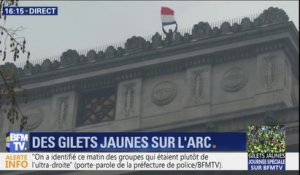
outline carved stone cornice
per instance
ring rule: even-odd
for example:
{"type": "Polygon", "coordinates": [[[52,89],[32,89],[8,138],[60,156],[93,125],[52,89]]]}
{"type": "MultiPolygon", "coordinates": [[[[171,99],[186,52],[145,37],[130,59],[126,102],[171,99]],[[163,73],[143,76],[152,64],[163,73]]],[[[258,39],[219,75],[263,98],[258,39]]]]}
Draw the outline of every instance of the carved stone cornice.
{"type": "Polygon", "coordinates": [[[259,54],[266,52],[283,49],[284,44],[285,40],[278,40],[276,41],[271,41],[259,44],[253,45],[248,46],[240,48],[236,48],[229,50],[224,51],[216,52],[209,54],[190,57],[180,60],[171,62],[163,63],[151,66],[142,66],[133,70],[128,70],[100,76],[96,77],[77,80],[71,82],[58,84],[40,88],[28,90],[30,98],[31,99],[45,98],[57,93],[61,93],[69,91],[80,90],[88,90],[98,88],[103,88],[112,86],[116,86],[118,82],[142,77],[150,77],[173,73],[183,71],[190,67],[194,67],[207,64],[219,64],[236,60],[243,59],[252,58],[259,54]]]}
{"type": "Polygon", "coordinates": [[[27,96],[28,100],[32,100],[44,98],[47,98],[55,94],[57,94],[72,91],[85,91],[110,87],[114,87],[117,85],[116,76],[110,78],[109,77],[105,78],[98,77],[94,78],[92,78],[76,81],[65,83],[55,85],[46,87],[38,88],[27,90],[27,96]]]}
{"type": "MultiPolygon", "coordinates": [[[[298,35],[296,30],[294,24],[290,22],[286,22],[257,28],[253,28],[250,30],[242,31],[228,35],[221,35],[217,37],[212,37],[205,39],[201,39],[193,42],[191,41],[185,41],[181,44],[168,47],[151,49],[146,50],[132,54],[124,55],[124,49],[120,48],[116,50],[111,47],[108,48],[107,52],[114,56],[109,59],[102,59],[104,52],[100,52],[96,56],[95,53],[89,55],[90,58],[81,58],[85,56],[76,54],[74,50],[68,50],[62,57],[63,62],[56,61],[52,63],[47,60],[45,60],[42,66],[37,65],[33,66],[29,66],[24,70],[8,64],[2,65],[2,68],[6,68],[16,70],[20,80],[23,85],[47,80],[51,80],[72,75],[86,73],[92,71],[114,67],[148,60],[156,59],[163,57],[190,52],[203,49],[226,45],[250,39],[259,38],[262,36],[266,37],[267,36],[287,32],[294,36],[298,35]],[[70,58],[71,55],[75,55],[74,57],[70,58]],[[92,60],[92,64],[89,60],[92,60]]],[[[260,47],[255,47],[256,54],[269,51],[283,47],[286,47],[289,43],[294,42],[298,45],[295,39],[292,42],[287,36],[285,43],[277,42],[279,45],[270,45],[262,42],[260,47]]],[[[228,61],[240,58],[233,58],[241,56],[237,55],[237,56],[224,57],[223,53],[219,53],[219,56],[228,61]]],[[[297,57],[299,51],[293,51],[292,57],[297,57]]],[[[295,50],[295,44],[286,49],[295,50]]],[[[215,54],[210,54],[208,55],[203,55],[200,57],[210,57],[215,54]]],[[[219,58],[212,58],[213,62],[218,62],[219,58]]],[[[207,62],[205,58],[203,62],[207,62]]],[[[291,59],[296,60],[296,58],[291,59]]]]}
{"type": "Polygon", "coordinates": [[[137,78],[142,77],[142,72],[137,70],[135,72],[135,70],[133,71],[129,71],[120,73],[115,76],[116,81],[123,81],[137,78]]]}

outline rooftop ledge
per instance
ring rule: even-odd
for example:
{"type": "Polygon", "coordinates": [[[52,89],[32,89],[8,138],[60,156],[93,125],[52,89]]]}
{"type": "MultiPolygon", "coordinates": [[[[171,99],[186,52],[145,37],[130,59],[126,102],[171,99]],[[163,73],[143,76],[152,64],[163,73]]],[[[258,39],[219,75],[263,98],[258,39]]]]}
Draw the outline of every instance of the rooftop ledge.
{"type": "Polygon", "coordinates": [[[89,50],[86,55],[81,55],[75,50],[70,49],[62,53],[59,60],[50,61],[50,59],[46,59],[40,64],[36,64],[34,65],[30,63],[24,66],[24,68],[17,67],[14,63],[5,63],[5,65],[1,65],[0,68],[15,72],[20,79],[30,79],[39,76],[53,74],[59,74],[66,71],[76,70],[89,65],[101,67],[109,64],[110,66],[124,64],[125,62],[140,61],[151,58],[157,58],[157,55],[164,56],[173,55],[177,53],[181,53],[183,51],[199,49],[199,46],[209,47],[218,41],[219,45],[223,39],[227,43],[239,41],[234,39],[241,37],[245,40],[245,34],[249,35],[257,33],[266,32],[270,29],[288,27],[291,32],[294,36],[292,38],[294,43],[298,46],[299,42],[298,38],[299,34],[296,28],[292,22],[289,22],[289,18],[283,10],[278,8],[270,7],[254,18],[252,20],[248,17],[243,18],[239,23],[236,22],[232,23],[225,21],[218,27],[211,27],[208,22],[200,22],[194,25],[190,33],[183,33],[177,32],[171,43],[166,41],[159,33],[155,33],[149,41],[141,37],[134,36],[128,39],[127,40],[124,47],[119,47],[109,46],[102,51],[89,50]]]}

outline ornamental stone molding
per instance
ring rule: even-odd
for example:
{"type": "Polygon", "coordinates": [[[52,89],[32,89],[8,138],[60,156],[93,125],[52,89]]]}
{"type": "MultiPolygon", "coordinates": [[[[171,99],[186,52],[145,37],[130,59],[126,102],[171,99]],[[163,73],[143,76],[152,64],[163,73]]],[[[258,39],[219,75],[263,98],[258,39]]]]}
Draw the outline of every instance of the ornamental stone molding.
{"type": "Polygon", "coordinates": [[[246,17],[247,18],[243,18],[241,22],[241,31],[245,31],[250,29],[254,26],[253,25],[250,19],[246,17]]]}
{"type": "Polygon", "coordinates": [[[87,55],[86,58],[87,56],[87,60],[88,62],[92,62],[96,61],[97,57],[97,54],[95,50],[92,50],[88,51],[87,55]]]}
{"type": "Polygon", "coordinates": [[[172,102],[176,96],[177,94],[177,86],[174,82],[168,81],[164,81],[155,85],[152,91],[152,102],[157,105],[159,106],[163,106],[168,104],[172,102]]]}
{"type": "Polygon", "coordinates": [[[53,62],[53,71],[55,69],[59,69],[60,65],[60,62],[56,60],[54,61],[53,62]]]}
{"type": "Polygon", "coordinates": [[[177,32],[175,33],[174,34],[172,44],[173,45],[181,44],[182,43],[184,39],[182,35],[180,34],[182,33],[177,32]]]}
{"type": "Polygon", "coordinates": [[[121,47],[118,47],[116,51],[117,58],[118,57],[120,57],[124,55],[125,53],[125,49],[121,47]]]}
{"type": "Polygon", "coordinates": [[[220,28],[221,35],[222,34],[225,35],[223,34],[228,34],[232,32],[232,28],[229,22],[226,22],[222,23],[222,24],[220,28]]]}
{"type": "Polygon", "coordinates": [[[221,86],[224,91],[229,92],[234,92],[238,91],[244,87],[245,87],[248,81],[248,78],[246,74],[241,68],[237,67],[234,67],[230,69],[223,75],[223,77],[221,81],[221,86]]]}
{"type": "Polygon", "coordinates": [[[241,27],[240,26],[238,23],[234,23],[232,26],[232,31],[235,33],[239,32],[241,27]]]}
{"type": "Polygon", "coordinates": [[[99,61],[104,60],[105,56],[105,53],[103,51],[99,51],[97,54],[97,59],[98,57],[97,61],[99,61]]]}
{"type": "Polygon", "coordinates": [[[79,55],[76,50],[72,50],[70,49],[68,50],[62,54],[61,58],[60,59],[60,68],[69,67],[67,66],[77,65],[77,64],[79,61],[79,55]]]}
{"type": "Polygon", "coordinates": [[[105,54],[106,58],[113,58],[117,56],[117,52],[115,48],[112,46],[111,46],[107,47],[107,49],[105,50],[105,54]]]}
{"type": "Polygon", "coordinates": [[[198,24],[194,25],[193,29],[192,30],[192,36],[193,40],[196,40],[206,38],[210,36],[212,31],[212,30],[208,22],[199,22],[198,24]]]}
{"type": "MultiPolygon", "coordinates": [[[[210,55],[206,55],[187,58],[181,62],[177,64],[172,65],[163,65],[149,69],[142,69],[131,71],[122,72],[117,74],[113,74],[109,76],[101,77],[90,78],[66,83],[63,83],[51,86],[36,89],[28,90],[30,100],[49,97],[54,94],[61,93],[68,91],[84,89],[103,88],[116,85],[118,81],[123,81],[141,77],[152,77],[172,73],[176,72],[183,71],[188,68],[196,67],[202,65],[215,63],[221,63],[249,58],[254,57],[258,54],[268,52],[275,50],[281,49],[283,45],[276,42],[272,42],[262,45],[258,45],[254,47],[266,47],[259,49],[246,49],[237,49],[222,54],[220,53],[215,53],[210,55]]],[[[54,62],[52,66],[58,66],[60,62],[54,62]]],[[[35,78],[34,81],[38,81],[38,78],[35,78]]],[[[80,70],[86,70],[85,68],[80,70]]]]}
{"type": "Polygon", "coordinates": [[[144,38],[140,37],[139,37],[134,36],[127,40],[127,42],[125,44],[125,52],[128,54],[136,52],[142,51],[144,50],[146,46],[146,42],[144,38]]]}
{"type": "Polygon", "coordinates": [[[47,72],[51,70],[52,70],[53,66],[51,61],[49,59],[45,59],[47,60],[44,60],[41,66],[42,72],[47,72]]]}
{"type": "Polygon", "coordinates": [[[267,25],[272,24],[286,22],[290,19],[289,18],[285,12],[283,10],[276,7],[271,7],[266,10],[264,10],[262,14],[254,20],[254,24],[257,26],[267,25]]]}
{"type": "Polygon", "coordinates": [[[192,37],[187,33],[185,33],[183,37],[183,41],[186,43],[190,42],[192,37]]]}
{"type": "Polygon", "coordinates": [[[152,48],[156,49],[157,48],[162,48],[163,46],[163,42],[162,37],[157,31],[153,37],[152,35],[152,48]]]}

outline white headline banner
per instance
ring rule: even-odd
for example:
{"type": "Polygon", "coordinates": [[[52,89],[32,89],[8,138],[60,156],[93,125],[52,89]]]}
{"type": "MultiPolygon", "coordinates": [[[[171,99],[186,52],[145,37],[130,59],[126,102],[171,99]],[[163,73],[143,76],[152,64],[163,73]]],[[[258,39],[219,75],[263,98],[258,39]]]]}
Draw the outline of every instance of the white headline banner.
{"type": "MultiPolygon", "coordinates": [[[[115,153],[100,153],[95,153],[0,153],[0,170],[73,170],[142,170],[210,170],[248,170],[248,158],[247,153],[196,153],[192,152],[178,153],[171,152],[167,153],[143,153],[145,152],[140,153],[136,152],[128,153],[123,152],[115,153]]],[[[299,153],[286,153],[286,170],[299,170],[299,153]]]]}

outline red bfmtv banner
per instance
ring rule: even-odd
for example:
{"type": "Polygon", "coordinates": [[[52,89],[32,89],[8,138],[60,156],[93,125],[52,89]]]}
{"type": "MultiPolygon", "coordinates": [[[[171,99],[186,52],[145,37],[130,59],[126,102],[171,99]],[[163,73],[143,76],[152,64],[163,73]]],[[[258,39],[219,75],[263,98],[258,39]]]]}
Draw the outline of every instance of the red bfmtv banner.
{"type": "Polygon", "coordinates": [[[161,10],[161,16],[162,24],[163,26],[168,25],[175,24],[176,22],[174,16],[174,10],[171,9],[167,7],[162,7],[161,10]]]}

